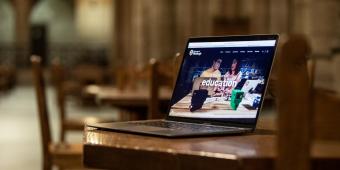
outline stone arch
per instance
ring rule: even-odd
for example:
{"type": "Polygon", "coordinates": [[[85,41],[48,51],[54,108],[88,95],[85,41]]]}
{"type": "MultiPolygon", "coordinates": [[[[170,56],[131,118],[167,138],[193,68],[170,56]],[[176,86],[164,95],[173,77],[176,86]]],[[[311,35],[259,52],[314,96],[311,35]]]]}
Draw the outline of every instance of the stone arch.
{"type": "Polygon", "coordinates": [[[75,35],[74,16],[74,11],[72,6],[72,2],[68,0],[42,0],[34,6],[31,12],[30,21],[32,25],[37,24],[41,24],[47,26],[47,31],[48,43],[52,45],[57,44],[74,43],[76,39],[75,35]]]}

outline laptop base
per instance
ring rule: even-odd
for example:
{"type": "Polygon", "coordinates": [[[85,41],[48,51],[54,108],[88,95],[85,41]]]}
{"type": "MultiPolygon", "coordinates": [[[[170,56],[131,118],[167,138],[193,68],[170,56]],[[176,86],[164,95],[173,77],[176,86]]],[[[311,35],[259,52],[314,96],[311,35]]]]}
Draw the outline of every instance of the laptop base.
{"type": "Polygon", "coordinates": [[[132,133],[133,134],[138,134],[163,137],[171,138],[199,136],[225,135],[248,133],[246,132],[251,132],[251,128],[230,127],[201,124],[182,122],[173,121],[165,120],[145,120],[143,121],[116,122],[114,123],[102,123],[90,124],[86,126],[96,128],[103,130],[132,133]],[[158,124],[165,124],[164,128],[158,124]]]}

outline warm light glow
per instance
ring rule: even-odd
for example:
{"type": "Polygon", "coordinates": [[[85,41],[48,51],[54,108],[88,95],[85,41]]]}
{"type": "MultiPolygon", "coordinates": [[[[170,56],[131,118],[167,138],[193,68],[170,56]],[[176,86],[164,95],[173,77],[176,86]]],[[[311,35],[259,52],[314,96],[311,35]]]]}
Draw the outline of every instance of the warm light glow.
{"type": "Polygon", "coordinates": [[[112,0],[76,0],[76,24],[77,30],[81,39],[89,42],[90,43],[104,43],[109,42],[112,38],[113,11],[113,4],[112,0]]]}

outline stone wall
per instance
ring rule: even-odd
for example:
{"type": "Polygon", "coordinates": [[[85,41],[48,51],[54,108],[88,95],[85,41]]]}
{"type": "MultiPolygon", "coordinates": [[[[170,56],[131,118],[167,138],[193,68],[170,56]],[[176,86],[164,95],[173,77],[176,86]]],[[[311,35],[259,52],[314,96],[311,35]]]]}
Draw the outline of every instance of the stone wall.
{"type": "Polygon", "coordinates": [[[15,18],[13,9],[11,5],[8,0],[0,0],[0,35],[1,35],[0,39],[0,43],[12,43],[14,42],[15,18]]]}
{"type": "MultiPolygon", "coordinates": [[[[311,42],[314,56],[328,57],[332,55],[332,48],[340,46],[340,0],[334,0],[217,0],[76,0],[72,1],[66,0],[41,0],[32,8],[31,23],[44,23],[48,25],[49,33],[49,42],[62,44],[83,42],[98,42],[109,45],[108,49],[112,50],[111,64],[118,65],[122,62],[140,66],[145,65],[150,57],[161,58],[171,57],[177,52],[182,52],[186,41],[191,36],[206,36],[214,34],[214,23],[216,18],[230,20],[244,18],[250,20],[249,33],[276,33],[285,34],[296,33],[305,34],[311,42]],[[107,10],[103,11],[90,10],[94,8],[98,8],[102,5],[107,10]],[[99,16],[100,11],[105,14],[99,16]],[[93,5],[86,6],[89,2],[93,5]],[[96,12],[98,15],[91,15],[96,12]]],[[[12,14],[8,0],[0,0],[0,33],[6,32],[0,41],[15,41],[23,44],[27,43],[27,32],[24,16],[30,7],[17,6],[12,14]],[[17,21],[10,15],[18,14],[17,21]],[[17,28],[13,28],[16,22],[17,28]]],[[[29,0],[12,0],[20,5],[29,0]]]]}

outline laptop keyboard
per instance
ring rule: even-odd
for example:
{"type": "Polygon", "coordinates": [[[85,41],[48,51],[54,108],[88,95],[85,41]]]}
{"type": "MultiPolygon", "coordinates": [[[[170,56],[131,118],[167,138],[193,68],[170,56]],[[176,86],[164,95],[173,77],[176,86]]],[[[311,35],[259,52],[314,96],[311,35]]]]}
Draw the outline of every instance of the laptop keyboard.
{"type": "Polygon", "coordinates": [[[233,127],[213,126],[201,124],[184,123],[180,122],[161,121],[148,121],[146,122],[133,122],[134,125],[138,125],[149,126],[165,128],[180,130],[181,129],[185,129],[195,131],[222,131],[234,129],[238,129],[234,127],[233,127]]]}

